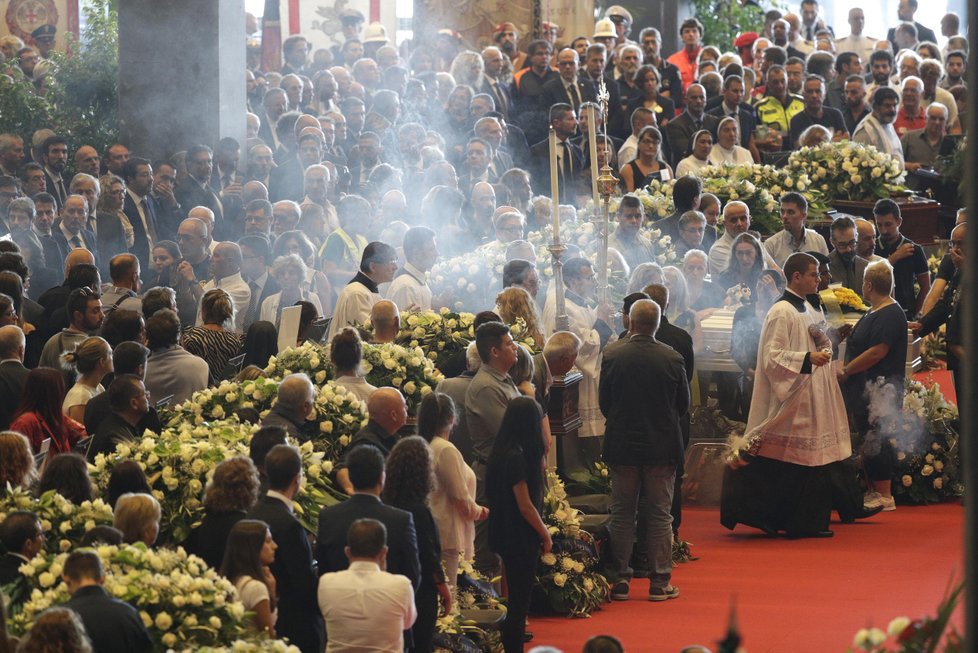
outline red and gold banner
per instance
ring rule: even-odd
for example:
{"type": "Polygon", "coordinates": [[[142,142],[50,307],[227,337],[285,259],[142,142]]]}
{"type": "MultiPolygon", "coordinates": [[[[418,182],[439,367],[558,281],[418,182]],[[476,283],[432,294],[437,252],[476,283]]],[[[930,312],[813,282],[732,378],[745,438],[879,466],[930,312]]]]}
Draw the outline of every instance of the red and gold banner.
{"type": "Polygon", "coordinates": [[[57,29],[55,49],[64,51],[65,47],[64,34],[69,32],[77,36],[79,32],[79,11],[78,0],[0,0],[0,13],[4,19],[0,25],[0,36],[13,35],[19,37],[28,45],[34,45],[30,34],[43,24],[52,25],[57,29]]]}

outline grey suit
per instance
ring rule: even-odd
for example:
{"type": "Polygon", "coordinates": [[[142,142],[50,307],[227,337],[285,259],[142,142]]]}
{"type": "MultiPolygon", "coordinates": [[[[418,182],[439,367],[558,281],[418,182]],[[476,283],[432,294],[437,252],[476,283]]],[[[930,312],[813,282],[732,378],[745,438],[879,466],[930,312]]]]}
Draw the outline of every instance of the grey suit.
{"type": "Polygon", "coordinates": [[[203,359],[188,352],[179,345],[153,351],[146,365],[145,386],[152,396],[158,399],[173,395],[172,405],[178,404],[190,398],[194,392],[206,388],[208,384],[208,364],[203,359]]]}
{"type": "Polygon", "coordinates": [[[866,259],[856,256],[853,259],[852,263],[847,265],[839,255],[837,250],[833,250],[829,255],[829,270],[833,281],[842,283],[845,287],[850,289],[858,294],[862,294],[863,279],[864,273],[869,263],[866,259]]]}

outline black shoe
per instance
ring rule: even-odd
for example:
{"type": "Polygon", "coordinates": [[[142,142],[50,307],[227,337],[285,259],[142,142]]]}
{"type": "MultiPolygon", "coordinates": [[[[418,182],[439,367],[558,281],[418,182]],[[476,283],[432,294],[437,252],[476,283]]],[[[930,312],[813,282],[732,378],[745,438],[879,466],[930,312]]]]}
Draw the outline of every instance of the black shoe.
{"type": "Polygon", "coordinates": [[[882,505],[878,505],[870,508],[864,507],[859,511],[841,519],[842,523],[847,524],[853,523],[857,519],[864,519],[877,514],[883,510],[884,506],[882,505]]]}
{"type": "Polygon", "coordinates": [[[821,531],[804,533],[787,533],[787,539],[793,539],[818,538],[830,538],[834,536],[834,532],[830,530],[825,530],[821,531]]]}
{"type": "Polygon", "coordinates": [[[527,643],[533,640],[534,636],[534,635],[531,631],[525,630],[524,632],[523,639],[524,643],[527,643]]]}

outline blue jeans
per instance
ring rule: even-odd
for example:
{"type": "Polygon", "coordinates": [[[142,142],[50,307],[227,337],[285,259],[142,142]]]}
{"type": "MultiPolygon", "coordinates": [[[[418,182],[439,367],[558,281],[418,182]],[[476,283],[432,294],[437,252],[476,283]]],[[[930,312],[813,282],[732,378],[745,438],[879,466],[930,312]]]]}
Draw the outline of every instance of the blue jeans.
{"type": "Polygon", "coordinates": [[[670,584],[672,564],[672,548],[673,538],[671,509],[674,491],[676,468],[672,466],[609,465],[612,482],[612,497],[610,530],[611,550],[618,575],[630,580],[633,571],[629,564],[635,541],[637,510],[640,487],[644,492],[647,555],[650,574],[650,588],[664,588],[670,584]]]}

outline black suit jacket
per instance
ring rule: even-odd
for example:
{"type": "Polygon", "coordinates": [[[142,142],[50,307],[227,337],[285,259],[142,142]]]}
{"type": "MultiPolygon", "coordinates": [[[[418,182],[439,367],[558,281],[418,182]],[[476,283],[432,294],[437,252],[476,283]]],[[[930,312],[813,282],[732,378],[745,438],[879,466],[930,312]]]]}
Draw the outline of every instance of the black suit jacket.
{"type": "Polygon", "coordinates": [[[93,645],[93,649],[99,653],[131,653],[148,652],[153,650],[153,643],[137,611],[129,604],[112,597],[100,586],[88,586],[77,590],[72,597],[64,606],[78,614],[93,645]]]}
{"type": "Polygon", "coordinates": [[[0,363],[0,430],[5,430],[9,427],[13,414],[20,401],[29,371],[21,362],[11,360],[0,363]]]}
{"type": "MultiPolygon", "coordinates": [[[[625,110],[628,97],[622,98],[618,84],[611,76],[607,75],[604,78],[609,97],[607,123],[608,133],[624,140],[631,132],[628,115],[625,110]]],[[[598,94],[600,82],[589,77],[583,70],[580,74],[581,81],[591,88],[595,98],[598,94]]]]}
{"type": "MultiPolygon", "coordinates": [[[[693,135],[698,129],[689,113],[684,111],[666,125],[664,136],[668,142],[670,157],[669,162],[674,169],[679,161],[686,156],[690,141],[693,135]]],[[[713,135],[715,140],[719,119],[715,116],[704,112],[701,129],[708,129],[713,135]]]]}
{"type": "MultiPolygon", "coordinates": [[[[98,232],[96,238],[98,249],[106,254],[107,258],[110,259],[117,254],[128,251],[125,234],[122,222],[116,213],[102,212],[97,212],[96,217],[98,232]]],[[[109,279],[108,261],[104,261],[100,270],[103,278],[109,279]]],[[[148,263],[140,260],[142,270],[150,269],[148,263]]]]}
{"type": "Polygon", "coordinates": [[[304,197],[304,172],[297,158],[293,157],[272,169],[269,176],[269,198],[272,203],[282,200],[292,200],[300,203],[304,197]]]}
{"type": "MultiPolygon", "coordinates": [[[[55,198],[57,208],[59,212],[63,207],[63,201],[52,178],[45,167],[44,170],[46,188],[44,189],[55,198]]],[[[69,193],[69,181],[62,173],[62,182],[66,198],[69,193]]]]}
{"type": "Polygon", "coordinates": [[[346,501],[323,509],[320,514],[316,546],[316,556],[320,574],[344,570],[348,567],[348,561],[344,552],[349,526],[358,519],[367,518],[378,520],[387,528],[387,572],[403,575],[410,579],[415,589],[419,588],[421,573],[417,534],[413,517],[409,512],[383,504],[378,497],[368,494],[356,493],[346,501]]]}
{"type": "Polygon", "coordinates": [[[503,114],[507,121],[510,119],[509,114],[514,102],[511,87],[507,84],[499,82],[494,87],[484,78],[483,82],[478,92],[490,95],[494,99],[495,105],[495,110],[503,114]],[[500,106],[499,94],[501,95],[506,103],[505,107],[500,106]],[[498,95],[494,88],[498,90],[498,95]]]}
{"type": "MultiPolygon", "coordinates": [[[[741,102],[738,106],[737,116],[740,124],[740,146],[747,148],[749,145],[751,137],[756,127],[757,123],[756,111],[751,105],[741,102]]],[[[725,117],[725,111],[722,102],[717,106],[707,110],[708,114],[716,117],[718,121],[725,117]]]]}
{"type": "MultiPolygon", "coordinates": [[[[79,231],[87,249],[92,252],[96,265],[100,267],[100,261],[97,236],[89,229],[84,228],[79,231]]],[[[59,222],[56,222],[52,229],[52,237],[59,246],[66,254],[71,252],[74,248],[68,241],[61,231],[59,222]]]]}
{"type": "Polygon", "coordinates": [[[559,76],[544,84],[542,91],[542,100],[545,105],[549,107],[557,103],[564,103],[569,104],[577,110],[583,102],[592,102],[596,101],[596,92],[593,84],[578,79],[576,83],[580,97],[580,102],[573,101],[564,85],[563,79],[559,76]]]}
{"type": "Polygon", "coordinates": [[[635,465],[681,466],[683,461],[681,418],[689,411],[690,395],[682,356],[668,346],[648,336],[634,335],[628,339],[614,343],[605,349],[600,372],[599,397],[600,409],[606,418],[603,457],[610,464],[635,465]]]}
{"type": "MultiPolygon", "coordinates": [[[[924,26],[918,22],[914,21],[917,31],[917,39],[918,43],[925,42],[937,43],[937,38],[934,31],[924,26]]],[[[894,52],[898,50],[895,40],[895,28],[889,28],[887,35],[887,40],[890,42],[894,52]]]]}
{"type": "Polygon", "coordinates": [[[217,196],[210,186],[202,186],[195,180],[189,177],[175,189],[175,197],[185,213],[197,206],[204,206],[212,210],[215,215],[215,230],[222,228],[223,218],[223,209],[217,196]]]}
{"type": "MultiPolygon", "coordinates": [[[[123,210],[132,225],[134,233],[134,244],[129,251],[137,257],[143,270],[149,269],[151,261],[151,249],[149,243],[149,237],[143,225],[138,208],[127,190],[124,195],[125,199],[123,210]]],[[[146,196],[146,221],[150,228],[159,236],[156,201],[150,196],[146,196]]]]}
{"type": "MultiPolygon", "coordinates": [[[[531,179],[536,193],[549,196],[551,192],[550,160],[549,143],[546,139],[537,143],[530,148],[531,160],[531,179]]],[[[574,175],[565,180],[561,170],[559,179],[560,203],[574,204],[575,187],[575,176],[584,168],[585,162],[584,154],[579,146],[568,139],[567,143],[572,156],[574,175]]]]}
{"type": "Polygon", "coordinates": [[[279,602],[278,619],[276,625],[276,634],[281,637],[286,637],[304,653],[322,653],[325,647],[325,634],[323,618],[319,609],[317,596],[318,580],[308,536],[300,523],[285,504],[278,499],[266,496],[261,497],[248,514],[248,518],[260,520],[266,523],[278,547],[275,554],[275,559],[270,568],[276,580],[279,602]]]}

